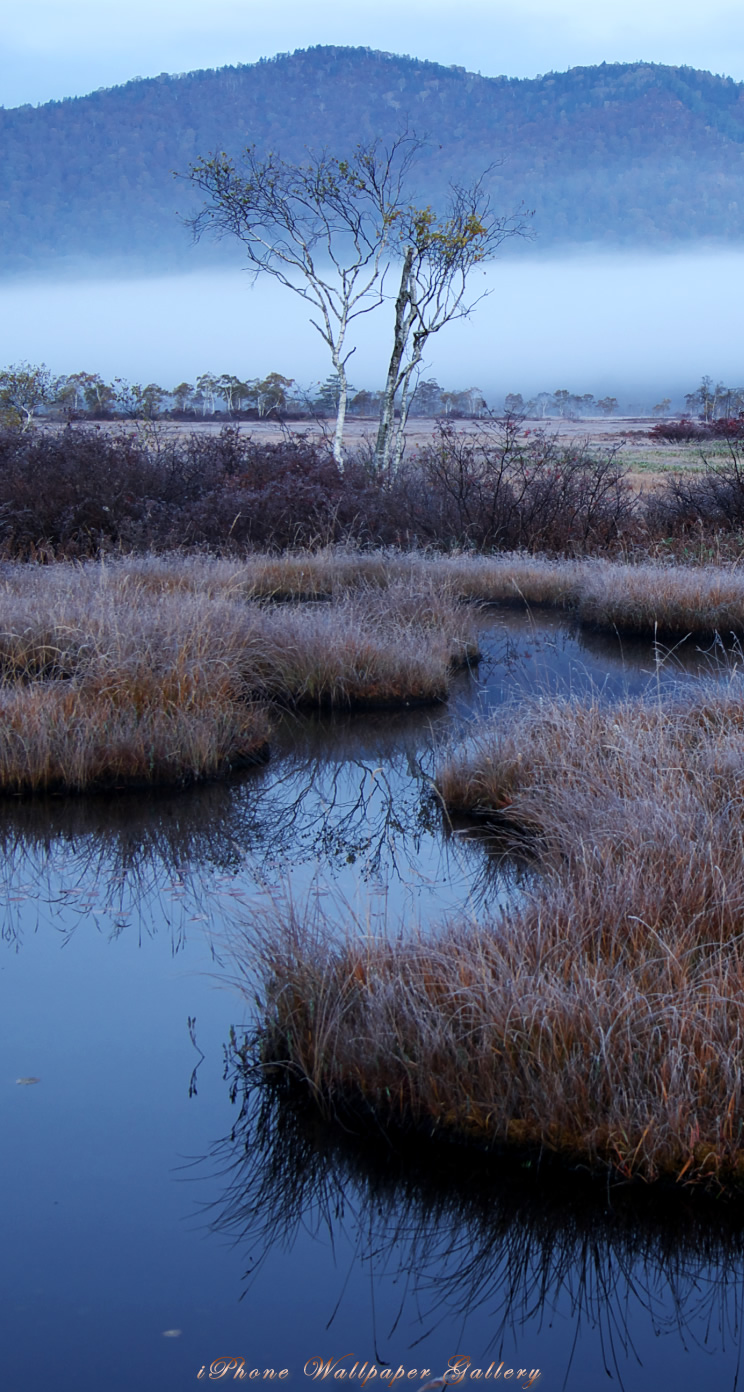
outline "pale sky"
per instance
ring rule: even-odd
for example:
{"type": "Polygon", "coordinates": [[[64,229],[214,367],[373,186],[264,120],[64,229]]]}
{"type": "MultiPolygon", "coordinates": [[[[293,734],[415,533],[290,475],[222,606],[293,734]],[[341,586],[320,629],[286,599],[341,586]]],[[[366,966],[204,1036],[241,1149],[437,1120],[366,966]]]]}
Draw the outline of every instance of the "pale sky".
{"type": "Polygon", "coordinates": [[[0,0],[0,104],[7,107],[78,95],[133,78],[245,62],[315,44],[362,45],[460,66],[489,75],[529,76],[593,63],[640,60],[706,68],[744,81],[744,8],[723,0],[627,0],[449,0],[272,0],[79,0],[0,0]]]}

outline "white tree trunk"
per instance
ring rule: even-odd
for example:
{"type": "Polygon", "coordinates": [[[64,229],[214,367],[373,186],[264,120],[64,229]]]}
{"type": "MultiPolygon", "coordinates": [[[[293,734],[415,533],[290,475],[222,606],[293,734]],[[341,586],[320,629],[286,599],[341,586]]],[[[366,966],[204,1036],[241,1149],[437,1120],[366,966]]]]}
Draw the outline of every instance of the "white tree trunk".
{"type": "Polygon", "coordinates": [[[411,293],[410,276],[413,259],[413,248],[408,248],[405,254],[397,299],[393,346],[381,405],[379,426],[375,450],[375,463],[378,471],[385,472],[390,465],[393,449],[395,417],[395,397],[400,381],[400,368],[411,324],[409,312],[411,304],[411,293]]]}
{"type": "Polygon", "coordinates": [[[411,358],[400,377],[401,400],[400,405],[400,416],[394,434],[394,440],[391,451],[392,472],[396,474],[400,467],[405,447],[405,431],[412,398],[411,388],[411,380],[421,361],[428,334],[421,332],[414,334],[414,346],[411,358]]]}
{"type": "Polygon", "coordinates": [[[339,380],[339,390],[333,447],[333,456],[340,473],[344,473],[343,439],[348,393],[348,382],[344,362],[339,359],[335,364],[339,380]]]}

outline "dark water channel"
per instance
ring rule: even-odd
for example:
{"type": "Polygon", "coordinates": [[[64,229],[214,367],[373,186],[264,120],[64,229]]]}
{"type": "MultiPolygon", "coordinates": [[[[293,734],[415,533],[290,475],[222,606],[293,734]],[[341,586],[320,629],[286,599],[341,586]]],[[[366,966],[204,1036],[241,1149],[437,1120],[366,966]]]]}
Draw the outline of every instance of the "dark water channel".
{"type": "MultiPolygon", "coordinates": [[[[500,865],[478,839],[445,830],[429,789],[434,747],[463,730],[472,714],[537,687],[582,692],[594,685],[610,699],[709,673],[717,655],[688,647],[658,662],[649,647],[567,631],[555,618],[491,612],[482,618],[484,662],[461,678],[446,709],[286,721],[269,764],[224,784],[162,795],[17,802],[0,807],[2,1218],[3,1293],[0,1386],[6,1392],[77,1388],[78,1392],[163,1392],[205,1384],[196,1375],[218,1359],[244,1358],[246,1369],[285,1369],[294,1388],[310,1384],[303,1367],[315,1357],[404,1369],[413,1388],[461,1354],[485,1374],[462,1385],[507,1381],[550,1389],[734,1387],[739,1366],[744,1285],[744,1223],[735,1212],[646,1196],[455,1153],[439,1158],[360,1144],[256,1095],[232,1097],[222,1053],[231,1029],[251,1024],[251,1006],[229,985],[230,926],[277,896],[320,896],[339,921],[355,916],[365,930],[427,924],[452,912],[476,914],[519,889],[520,867],[500,865]]],[[[736,652],[723,660],[724,677],[736,667],[736,652]]]]}

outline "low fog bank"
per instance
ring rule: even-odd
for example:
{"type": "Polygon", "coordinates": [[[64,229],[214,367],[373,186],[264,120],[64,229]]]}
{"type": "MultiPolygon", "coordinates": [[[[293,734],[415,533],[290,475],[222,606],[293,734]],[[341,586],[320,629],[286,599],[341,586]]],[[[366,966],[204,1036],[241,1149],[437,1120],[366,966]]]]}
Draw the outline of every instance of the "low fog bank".
{"type": "MultiPolygon", "coordinates": [[[[473,296],[490,291],[469,320],[451,325],[430,342],[424,375],[450,388],[480,387],[490,405],[499,408],[507,392],[535,393],[560,389],[618,396],[621,407],[651,405],[663,395],[680,402],[705,373],[732,386],[744,384],[744,356],[739,339],[744,305],[744,250],[712,252],[708,249],[669,255],[614,254],[496,262],[472,277],[473,296]]],[[[251,378],[276,370],[306,386],[325,378],[331,370],[328,355],[300,298],[267,280],[254,286],[245,272],[213,270],[153,278],[7,282],[0,286],[0,366],[23,360],[46,363],[55,374],[82,370],[169,387],[207,371],[251,378]]],[[[360,321],[349,377],[356,389],[380,387],[384,376],[392,315],[391,303],[360,321]]]]}

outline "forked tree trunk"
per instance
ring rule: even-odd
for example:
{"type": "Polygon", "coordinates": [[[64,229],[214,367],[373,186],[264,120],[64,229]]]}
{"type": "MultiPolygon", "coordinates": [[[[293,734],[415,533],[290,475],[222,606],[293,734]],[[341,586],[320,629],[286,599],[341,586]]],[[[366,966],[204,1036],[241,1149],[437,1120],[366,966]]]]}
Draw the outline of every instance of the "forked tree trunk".
{"type": "Polygon", "coordinates": [[[414,253],[412,248],[407,248],[403,263],[399,290],[396,302],[394,340],[380,412],[380,419],[375,450],[375,463],[379,472],[385,472],[390,465],[395,435],[395,394],[399,385],[400,369],[410,328],[410,319],[408,312],[411,302],[410,276],[414,253]]]}
{"type": "Polygon", "coordinates": [[[411,377],[421,361],[423,350],[423,344],[416,343],[413,355],[402,376],[401,387],[400,414],[392,437],[390,454],[392,471],[395,475],[400,467],[405,446],[405,433],[412,397],[410,389],[411,377]]]}

